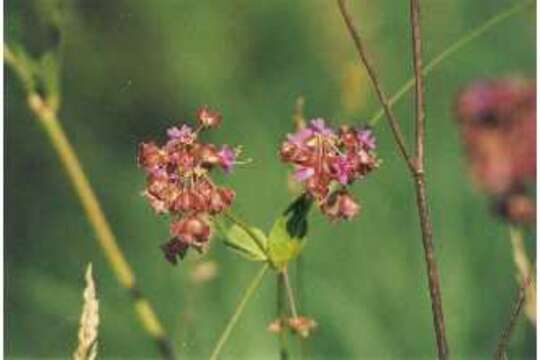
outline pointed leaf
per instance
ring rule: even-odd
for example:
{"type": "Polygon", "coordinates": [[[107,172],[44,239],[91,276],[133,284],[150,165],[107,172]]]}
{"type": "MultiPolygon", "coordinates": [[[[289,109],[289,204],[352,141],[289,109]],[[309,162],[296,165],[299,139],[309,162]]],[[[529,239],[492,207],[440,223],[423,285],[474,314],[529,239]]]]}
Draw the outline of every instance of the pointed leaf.
{"type": "Polygon", "coordinates": [[[39,64],[40,76],[42,82],[50,104],[54,109],[59,109],[60,95],[60,66],[58,56],[55,51],[48,51],[42,55],[41,59],[39,64]]]}
{"type": "Polygon", "coordinates": [[[287,229],[287,217],[281,216],[276,221],[269,235],[268,242],[269,249],[268,253],[272,264],[279,270],[283,269],[287,264],[291,260],[299,254],[302,248],[302,245],[299,238],[292,237],[287,229]]]}
{"type": "MultiPolygon", "coordinates": [[[[225,244],[232,249],[249,260],[256,261],[267,261],[267,256],[247,231],[234,223],[225,233],[226,237],[225,244]]],[[[263,231],[254,227],[250,227],[251,234],[257,237],[260,243],[264,245],[268,243],[266,236],[263,231]]]]}

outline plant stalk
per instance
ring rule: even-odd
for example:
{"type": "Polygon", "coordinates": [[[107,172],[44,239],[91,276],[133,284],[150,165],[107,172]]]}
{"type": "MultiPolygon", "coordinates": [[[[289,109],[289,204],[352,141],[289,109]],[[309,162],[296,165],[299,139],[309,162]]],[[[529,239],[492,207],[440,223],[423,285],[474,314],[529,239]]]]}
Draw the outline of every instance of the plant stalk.
{"type": "Polygon", "coordinates": [[[399,123],[396,118],[390,105],[387,97],[378,79],[376,72],[369,59],[362,40],[353,22],[352,18],[347,9],[346,0],[337,0],[340,11],[353,41],[359,56],[367,71],[369,77],[375,90],[377,96],[382,106],[387,118],[399,151],[411,171],[414,171],[414,167],[415,165],[413,159],[409,153],[399,123]]]}
{"type": "Polygon", "coordinates": [[[277,299],[277,318],[281,326],[281,330],[278,335],[279,337],[279,356],[280,360],[288,360],[290,356],[289,355],[287,336],[287,329],[284,325],[284,323],[287,319],[287,315],[285,297],[285,285],[283,276],[281,273],[277,273],[277,282],[276,287],[277,299]]]}
{"type": "Polygon", "coordinates": [[[498,341],[494,355],[494,359],[499,360],[505,360],[507,348],[516,325],[521,311],[525,302],[527,290],[532,280],[534,272],[534,267],[528,277],[522,283],[520,287],[518,288],[511,315],[508,322],[505,327],[498,341]]]}
{"type": "Polygon", "coordinates": [[[424,162],[425,124],[424,93],[421,64],[421,43],[418,1],[411,0],[411,25],[413,29],[413,44],[416,91],[416,150],[414,159],[406,150],[404,139],[399,128],[398,122],[393,113],[390,105],[373,68],[366,55],[366,51],[357,29],[347,9],[345,0],[337,0],[340,11],[360,58],[366,69],[394,134],[394,138],[403,158],[406,162],[415,187],[417,207],[420,220],[420,226],[431,301],[435,334],[439,358],[448,359],[448,348],[445,331],[440,284],[440,279],[434,253],[432,224],[430,218],[425,181],[424,162]]]}
{"type": "Polygon", "coordinates": [[[417,197],[417,204],[420,222],[428,282],[430,293],[434,328],[436,337],[438,355],[440,359],[446,359],[450,356],[446,336],[440,282],[440,278],[434,252],[433,239],[433,229],[430,217],[427,195],[424,171],[425,155],[424,149],[425,139],[425,94],[424,77],[422,73],[422,40],[420,16],[420,0],[410,0],[410,19],[412,34],[413,62],[415,77],[416,128],[416,164],[414,173],[415,179],[415,186],[417,197]]]}
{"type": "Polygon", "coordinates": [[[134,273],[123,254],[111,229],[103,211],[78,158],[62,127],[57,115],[57,111],[47,103],[45,99],[28,86],[28,79],[24,76],[30,76],[30,71],[24,67],[23,63],[19,62],[8,47],[4,44],[4,58],[7,64],[13,68],[25,85],[28,106],[41,124],[59,157],[83,208],[86,216],[97,236],[97,240],[119,283],[129,292],[134,303],[135,310],[146,332],[154,339],[163,358],[168,359],[175,359],[175,354],[172,344],[149,302],[137,286],[134,273]]]}
{"type": "Polygon", "coordinates": [[[231,333],[240,317],[244,309],[248,302],[254,294],[257,289],[260,285],[269,267],[268,263],[264,264],[245,290],[244,291],[241,299],[234,312],[228,322],[223,332],[219,338],[214,348],[210,357],[210,360],[216,360],[220,354],[231,333]]]}
{"type": "MultiPolygon", "coordinates": [[[[534,4],[534,0],[525,0],[502,11],[492,17],[484,23],[468,32],[453,43],[428,62],[422,70],[422,74],[426,76],[429,74],[442,63],[471,42],[487,32],[495,26],[527,7],[534,4]]],[[[411,77],[408,81],[403,84],[389,99],[389,105],[392,107],[406,94],[415,86],[415,77],[411,77]]],[[[368,122],[371,126],[375,126],[378,122],[385,114],[384,108],[381,108],[372,116],[368,122]]]]}
{"type": "Polygon", "coordinates": [[[298,313],[296,305],[296,303],[293,290],[290,281],[287,267],[285,267],[281,274],[282,274],[284,286],[285,286],[286,291],[292,318],[294,319],[298,318],[298,313]]]}

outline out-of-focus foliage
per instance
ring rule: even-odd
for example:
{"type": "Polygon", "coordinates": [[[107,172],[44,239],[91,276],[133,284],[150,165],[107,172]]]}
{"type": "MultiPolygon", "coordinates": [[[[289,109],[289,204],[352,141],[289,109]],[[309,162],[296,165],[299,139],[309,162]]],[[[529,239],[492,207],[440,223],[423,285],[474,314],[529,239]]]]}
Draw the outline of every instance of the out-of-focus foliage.
{"type": "MultiPolygon", "coordinates": [[[[353,50],[334,2],[325,0],[278,1],[185,1],[167,0],[27,1],[7,0],[6,25],[7,42],[21,41],[34,55],[56,46],[62,51],[62,103],[61,118],[140,283],[181,352],[189,358],[206,358],[257,265],[241,259],[216,238],[208,257],[217,263],[217,278],[203,283],[193,282],[191,274],[199,260],[195,253],[176,268],[163,260],[159,245],[169,232],[166,219],[157,219],[139,193],[145,180],[135,163],[137,143],[160,136],[168,126],[193,116],[199,106],[206,103],[223,111],[224,123],[214,140],[240,144],[255,161],[222,180],[237,190],[236,212],[267,231],[292,198],[287,191],[287,168],[279,163],[277,151],[284,134],[292,130],[291,116],[297,96],[305,95],[307,116],[318,116],[352,124],[366,119],[379,107],[353,50]]],[[[92,260],[100,294],[100,357],[155,357],[158,353],[135,319],[129,296],[117,285],[52,149],[25,104],[23,89],[11,72],[7,72],[6,105],[5,279],[6,353],[8,357],[68,357],[76,344],[83,268],[92,260]]],[[[376,129],[383,166],[367,180],[353,186],[364,209],[358,220],[334,226],[315,211],[311,216],[309,239],[303,257],[304,294],[299,295],[303,310],[320,324],[308,342],[309,353],[318,358],[349,358],[432,357],[434,353],[431,314],[412,187],[383,121],[376,129]]],[[[455,92],[474,79],[516,73],[535,78],[535,13],[525,11],[499,25],[435,71],[427,80],[428,126],[427,148],[428,174],[449,341],[456,358],[488,358],[510,310],[515,291],[515,273],[507,228],[488,213],[485,198],[474,191],[467,176],[452,110],[455,92]]],[[[407,1],[386,0],[357,2],[353,8],[387,91],[398,88],[411,74],[407,1]]],[[[516,0],[423,1],[425,53],[428,60],[463,34],[516,0]]],[[[249,305],[225,350],[226,358],[277,357],[277,339],[265,330],[275,315],[275,283],[270,276],[249,305]]],[[[514,357],[534,356],[535,331],[522,319],[510,347],[514,357]]],[[[412,135],[412,109],[409,97],[395,109],[408,134],[412,135]]],[[[533,251],[531,235],[526,244],[533,251]]]]}

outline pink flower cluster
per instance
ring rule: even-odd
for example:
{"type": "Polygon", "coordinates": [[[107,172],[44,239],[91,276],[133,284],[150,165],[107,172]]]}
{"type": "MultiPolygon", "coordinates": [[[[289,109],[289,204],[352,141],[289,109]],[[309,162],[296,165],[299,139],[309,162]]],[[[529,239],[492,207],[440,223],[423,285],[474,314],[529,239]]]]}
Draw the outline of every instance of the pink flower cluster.
{"type": "Polygon", "coordinates": [[[200,131],[219,126],[222,115],[203,107],[197,114],[199,125],[196,130],[185,124],[167,129],[168,140],[162,147],[153,142],[143,143],[139,147],[138,162],[147,174],[147,185],[143,193],[157,214],[170,213],[174,218],[170,230],[172,239],[162,246],[166,259],[176,265],[178,257],[183,258],[190,246],[200,252],[206,249],[212,232],[211,217],[228,210],[236,195],[232,189],[216,185],[210,177],[211,170],[219,166],[227,173],[232,172],[238,152],[225,145],[218,149],[215,145],[198,142],[200,131]]]}
{"type": "Polygon", "coordinates": [[[294,179],[304,184],[305,189],[317,202],[323,213],[333,220],[340,219],[350,219],[359,213],[360,207],[345,188],[356,180],[362,178],[380,165],[375,153],[376,141],[370,128],[352,128],[344,125],[337,131],[327,126],[324,120],[319,118],[310,121],[309,125],[293,134],[289,134],[286,141],[282,144],[280,153],[282,161],[294,165],[294,179]]]}
{"type": "Polygon", "coordinates": [[[462,136],[468,155],[470,171],[477,186],[488,194],[498,198],[497,205],[499,212],[512,222],[530,222],[534,220],[535,202],[531,199],[527,205],[526,187],[536,180],[536,90],[535,83],[521,78],[502,78],[502,79],[478,81],[463,90],[458,97],[456,110],[462,136]]]}

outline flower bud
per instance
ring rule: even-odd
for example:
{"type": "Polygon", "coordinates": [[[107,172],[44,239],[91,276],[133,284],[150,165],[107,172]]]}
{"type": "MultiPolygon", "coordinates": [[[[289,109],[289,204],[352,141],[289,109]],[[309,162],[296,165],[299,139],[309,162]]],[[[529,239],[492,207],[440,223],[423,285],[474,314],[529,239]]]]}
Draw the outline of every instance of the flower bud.
{"type": "Polygon", "coordinates": [[[148,143],[142,143],[139,145],[138,160],[138,164],[143,167],[147,169],[152,169],[160,165],[164,159],[164,155],[156,144],[152,142],[148,143]]]}
{"type": "Polygon", "coordinates": [[[269,324],[267,328],[268,331],[274,334],[278,334],[282,332],[284,329],[284,325],[282,319],[276,319],[269,324]]]}
{"type": "Polygon", "coordinates": [[[175,266],[177,263],[177,258],[183,259],[187,252],[189,245],[179,240],[180,239],[173,238],[168,242],[164,244],[160,247],[163,252],[166,259],[168,261],[175,266]]]}
{"type": "Polygon", "coordinates": [[[173,141],[177,141],[182,144],[190,145],[193,144],[196,139],[196,134],[190,126],[184,124],[180,128],[174,127],[167,130],[167,134],[169,138],[173,141]]]}
{"type": "Polygon", "coordinates": [[[235,197],[235,193],[233,190],[226,188],[218,188],[213,191],[210,196],[209,205],[209,210],[211,214],[217,214],[222,212],[230,207],[235,197]]]}
{"type": "Polygon", "coordinates": [[[232,170],[234,166],[236,159],[236,154],[233,149],[225,145],[224,145],[218,153],[219,162],[220,166],[224,169],[226,173],[230,173],[232,170]]]}
{"type": "Polygon", "coordinates": [[[201,126],[205,128],[215,128],[219,126],[221,122],[222,118],[222,117],[220,113],[215,111],[211,111],[208,107],[202,107],[198,112],[197,114],[198,120],[201,126]]]}
{"type": "Polygon", "coordinates": [[[335,192],[328,196],[324,203],[322,204],[321,209],[323,213],[333,220],[342,219],[349,220],[358,214],[360,210],[360,206],[352,197],[346,190],[340,190],[335,192]]]}
{"type": "Polygon", "coordinates": [[[308,337],[311,331],[317,327],[317,323],[312,319],[307,317],[301,316],[289,319],[288,324],[292,331],[298,333],[301,337],[306,338],[308,337]]]}
{"type": "Polygon", "coordinates": [[[213,166],[219,163],[220,161],[220,157],[218,156],[218,152],[214,145],[202,145],[199,150],[199,154],[202,163],[208,166],[213,166]]]}
{"type": "Polygon", "coordinates": [[[152,193],[148,191],[144,191],[143,194],[146,197],[154,211],[158,214],[162,214],[168,212],[168,209],[166,205],[165,201],[164,201],[152,193]]]}
{"type": "Polygon", "coordinates": [[[174,204],[174,210],[178,212],[186,212],[192,209],[194,201],[190,192],[184,189],[176,199],[175,203],[174,204]]]}
{"type": "Polygon", "coordinates": [[[210,239],[211,230],[207,220],[197,215],[192,215],[194,216],[185,217],[178,220],[171,225],[171,235],[176,237],[182,241],[188,244],[197,246],[205,243],[210,239]]]}
{"type": "Polygon", "coordinates": [[[530,225],[535,223],[536,217],[536,207],[533,199],[525,194],[521,193],[515,193],[502,197],[504,198],[499,199],[495,205],[495,209],[499,215],[503,217],[507,221],[513,224],[530,225]]]}

